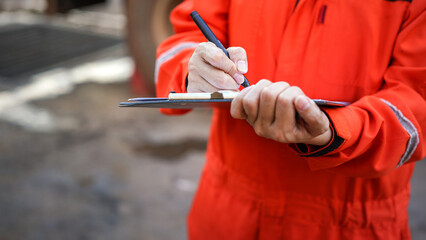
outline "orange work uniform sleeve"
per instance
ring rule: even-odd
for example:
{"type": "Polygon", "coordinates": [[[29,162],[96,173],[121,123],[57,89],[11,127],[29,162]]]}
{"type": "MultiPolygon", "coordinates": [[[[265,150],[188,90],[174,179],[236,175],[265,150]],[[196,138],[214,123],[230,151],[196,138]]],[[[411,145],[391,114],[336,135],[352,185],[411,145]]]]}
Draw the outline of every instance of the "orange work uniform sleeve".
{"type": "MultiPolygon", "coordinates": [[[[347,108],[325,110],[333,124],[337,135],[344,139],[343,143],[335,150],[323,156],[308,158],[307,160],[312,170],[328,169],[351,176],[370,177],[381,176],[404,164],[419,160],[425,157],[426,144],[424,140],[424,134],[426,130],[426,13],[426,1],[413,1],[407,11],[406,18],[397,37],[393,51],[391,62],[384,75],[382,88],[376,94],[364,97],[347,108]]],[[[312,153],[305,153],[306,157],[312,153]]]]}
{"type": "MultiPolygon", "coordinates": [[[[426,77],[426,1],[412,1],[407,9],[406,16],[396,39],[390,64],[384,74],[382,87],[377,93],[363,97],[348,107],[324,110],[327,114],[335,131],[334,139],[341,141],[336,148],[328,152],[323,149],[317,149],[313,152],[302,153],[312,170],[329,169],[349,176],[366,177],[375,177],[384,175],[399,166],[421,159],[425,156],[425,148],[424,133],[426,129],[426,95],[425,91],[426,77]]],[[[188,61],[198,43],[206,41],[203,36],[190,17],[190,11],[197,10],[220,40],[226,47],[228,42],[227,22],[229,4],[229,0],[204,1],[187,0],[180,4],[171,14],[171,18],[176,34],[161,44],[157,51],[156,78],[157,94],[160,98],[168,95],[169,91],[185,92],[185,79],[188,73],[188,61]]],[[[184,113],[188,111],[179,110],[163,109],[162,113],[175,114],[184,113]]]]}
{"type": "MultiPolygon", "coordinates": [[[[169,38],[160,45],[157,50],[157,57],[155,77],[158,97],[166,97],[170,91],[181,92],[186,92],[185,85],[185,80],[188,73],[188,62],[195,48],[199,43],[207,41],[191,18],[190,13],[196,9],[221,42],[227,47],[227,22],[228,0],[222,0],[210,2],[208,1],[195,1],[187,0],[176,7],[172,12],[170,19],[174,27],[175,35],[169,38]]],[[[182,114],[190,110],[161,109],[162,112],[168,114],[182,114]]]]}

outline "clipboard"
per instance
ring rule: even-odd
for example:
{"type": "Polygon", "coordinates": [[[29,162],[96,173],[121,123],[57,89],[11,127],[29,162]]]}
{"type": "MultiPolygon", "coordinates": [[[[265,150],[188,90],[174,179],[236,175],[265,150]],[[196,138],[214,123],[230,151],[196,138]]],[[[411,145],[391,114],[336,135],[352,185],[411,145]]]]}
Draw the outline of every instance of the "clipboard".
{"type": "MultiPolygon", "coordinates": [[[[218,91],[220,92],[206,93],[180,93],[170,92],[168,98],[134,98],[130,99],[126,102],[121,102],[119,106],[122,107],[133,107],[156,108],[182,109],[203,108],[211,108],[216,107],[225,108],[229,108],[232,101],[236,96],[239,92],[227,91],[218,91]]],[[[348,106],[351,103],[347,102],[337,101],[332,101],[320,99],[312,99],[318,106],[328,108],[332,108],[348,106]]]]}

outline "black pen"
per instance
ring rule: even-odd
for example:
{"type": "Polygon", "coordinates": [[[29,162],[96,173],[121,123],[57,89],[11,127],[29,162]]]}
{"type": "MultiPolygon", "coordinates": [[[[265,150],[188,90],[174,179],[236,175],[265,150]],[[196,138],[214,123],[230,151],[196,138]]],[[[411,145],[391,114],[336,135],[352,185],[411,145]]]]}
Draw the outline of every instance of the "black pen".
{"type": "MultiPolygon", "coordinates": [[[[229,54],[222,44],[217,38],[212,31],[196,11],[192,11],[190,15],[207,40],[213,43],[225,53],[228,58],[230,58],[229,54]]],[[[243,87],[247,87],[250,86],[250,85],[246,77],[243,74],[244,80],[242,84],[243,87]]]]}

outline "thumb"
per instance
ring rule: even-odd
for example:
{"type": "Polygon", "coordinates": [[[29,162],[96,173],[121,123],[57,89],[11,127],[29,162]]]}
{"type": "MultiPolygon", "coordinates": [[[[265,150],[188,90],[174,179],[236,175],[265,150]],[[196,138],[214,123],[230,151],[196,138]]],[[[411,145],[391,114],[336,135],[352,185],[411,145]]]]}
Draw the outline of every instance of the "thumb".
{"type": "Polygon", "coordinates": [[[306,96],[302,95],[295,98],[295,106],[297,111],[299,115],[304,121],[306,130],[314,137],[322,134],[329,130],[329,121],[327,117],[313,101],[306,96]]]}

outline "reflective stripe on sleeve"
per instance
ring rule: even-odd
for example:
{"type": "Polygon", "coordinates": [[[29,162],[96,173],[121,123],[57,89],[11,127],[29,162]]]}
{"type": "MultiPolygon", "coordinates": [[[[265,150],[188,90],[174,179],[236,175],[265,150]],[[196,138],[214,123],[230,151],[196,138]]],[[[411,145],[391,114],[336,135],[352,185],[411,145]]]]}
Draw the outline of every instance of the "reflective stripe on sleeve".
{"type": "Polygon", "coordinates": [[[194,42],[183,42],[175,46],[163,53],[157,58],[155,66],[155,82],[159,81],[158,80],[158,73],[161,66],[164,63],[171,59],[179,53],[184,50],[190,48],[194,48],[200,43],[194,42]]]}
{"type": "Polygon", "coordinates": [[[407,132],[409,134],[410,138],[408,141],[406,149],[399,162],[397,166],[398,167],[402,166],[404,163],[408,161],[414,152],[417,147],[419,143],[419,135],[417,130],[413,123],[408,119],[404,116],[402,112],[389,102],[383,99],[380,99],[389,106],[395,114],[400,123],[407,132]]]}

